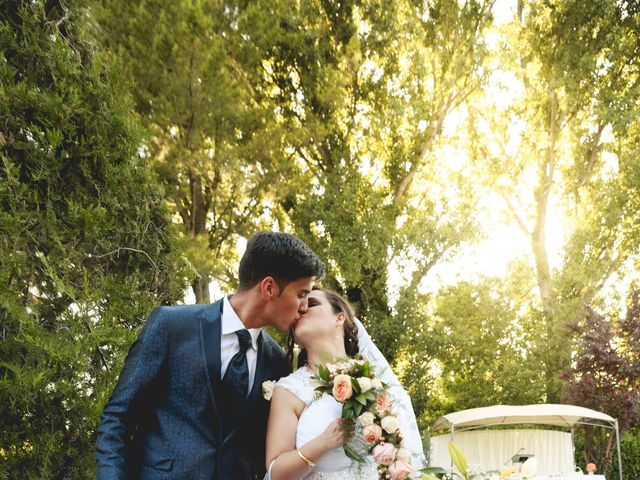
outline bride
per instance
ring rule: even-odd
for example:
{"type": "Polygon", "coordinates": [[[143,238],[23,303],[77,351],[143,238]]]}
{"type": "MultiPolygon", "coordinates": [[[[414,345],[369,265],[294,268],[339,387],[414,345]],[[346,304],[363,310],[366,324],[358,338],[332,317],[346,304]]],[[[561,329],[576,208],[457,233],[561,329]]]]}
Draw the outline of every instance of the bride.
{"type": "Polygon", "coordinates": [[[399,423],[405,437],[404,445],[412,454],[412,464],[415,469],[421,468],[423,460],[422,445],[409,397],[401,386],[384,358],[365,332],[360,322],[354,318],[353,309],[347,301],[335,292],[315,287],[308,297],[308,310],[294,326],[294,338],[303,348],[299,356],[298,370],[277,382],[273,391],[267,430],[266,451],[267,480],[290,480],[304,478],[308,480],[377,480],[378,476],[375,464],[371,460],[361,465],[348,458],[341,447],[353,437],[354,424],[341,418],[342,405],[329,395],[316,398],[312,376],[317,374],[317,367],[329,359],[343,359],[360,353],[373,365],[379,378],[389,385],[399,423]]]}

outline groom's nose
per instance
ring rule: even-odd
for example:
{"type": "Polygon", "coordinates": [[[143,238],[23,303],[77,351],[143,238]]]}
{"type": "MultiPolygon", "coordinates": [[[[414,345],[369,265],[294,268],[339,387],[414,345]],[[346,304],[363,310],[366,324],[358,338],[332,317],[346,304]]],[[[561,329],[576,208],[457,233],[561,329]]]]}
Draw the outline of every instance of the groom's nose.
{"type": "Polygon", "coordinates": [[[306,297],[305,298],[301,300],[300,305],[298,311],[302,314],[306,313],[308,310],[308,301],[306,297]]]}

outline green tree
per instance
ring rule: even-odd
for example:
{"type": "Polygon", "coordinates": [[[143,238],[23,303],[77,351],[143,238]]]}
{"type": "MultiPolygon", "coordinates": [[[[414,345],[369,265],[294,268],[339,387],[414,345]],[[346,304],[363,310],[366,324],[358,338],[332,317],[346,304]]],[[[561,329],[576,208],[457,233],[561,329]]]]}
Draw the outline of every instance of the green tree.
{"type": "Polygon", "coordinates": [[[266,51],[265,68],[269,76],[273,101],[280,106],[277,119],[287,127],[282,138],[282,149],[292,156],[295,167],[284,189],[286,196],[275,216],[281,225],[289,226],[329,263],[329,274],[326,283],[347,293],[387,358],[394,358],[404,330],[404,322],[391,308],[389,271],[394,265],[412,263],[412,280],[402,294],[411,296],[431,267],[474,232],[471,179],[462,175],[447,177],[447,164],[432,157],[434,146],[440,137],[446,117],[484,80],[480,65],[483,54],[482,31],[490,20],[490,1],[460,2],[445,0],[418,3],[381,0],[370,2],[302,2],[293,8],[289,2],[269,2],[270,21],[281,27],[267,29],[269,36],[254,35],[252,39],[266,51]]]}
{"type": "Polygon", "coordinates": [[[561,347],[569,339],[566,324],[575,321],[600,293],[605,282],[622,269],[626,261],[638,254],[637,217],[638,206],[636,191],[639,167],[637,154],[636,115],[640,90],[640,73],[633,60],[638,54],[639,25],[637,16],[627,4],[604,0],[591,2],[567,1],[519,1],[516,20],[501,29],[497,51],[501,67],[496,70],[494,84],[517,81],[519,91],[511,92],[515,99],[501,106],[489,97],[470,108],[471,147],[479,177],[486,188],[502,196],[506,210],[528,241],[535,268],[539,317],[545,326],[540,347],[545,363],[547,401],[558,402],[562,386],[558,374],[569,365],[570,351],[561,347]],[[555,269],[550,265],[547,238],[549,210],[557,207],[569,225],[561,265],[555,269]]]}
{"type": "Polygon", "coordinates": [[[141,130],[120,75],[110,60],[85,39],[79,27],[80,5],[73,2],[4,1],[0,10],[0,233],[0,335],[0,402],[3,406],[0,422],[0,478],[90,478],[93,474],[93,443],[98,415],[112,389],[125,354],[135,336],[135,331],[153,305],[176,301],[182,294],[184,275],[178,267],[178,253],[173,249],[177,238],[161,190],[137,153],[142,141],[141,130]]]}
{"type": "MultiPolygon", "coordinates": [[[[640,478],[640,455],[638,454],[640,451],[640,434],[637,427],[634,429],[629,431],[622,437],[621,444],[621,453],[623,468],[623,478],[635,479],[640,478]]],[[[613,478],[618,479],[618,460],[617,455],[614,455],[610,469],[610,477],[613,478]]],[[[578,460],[578,464],[582,458],[578,460]]]]}
{"type": "Polygon", "coordinates": [[[518,310],[512,298],[527,287],[526,283],[515,287],[500,279],[485,278],[473,283],[463,282],[441,289],[433,298],[423,297],[422,301],[398,306],[399,311],[409,317],[417,316],[405,311],[413,309],[419,310],[426,319],[414,328],[410,339],[403,346],[395,366],[405,379],[421,424],[427,429],[439,416],[453,411],[496,404],[528,404],[541,402],[544,390],[543,364],[534,349],[540,328],[518,310]]]}
{"type": "Polygon", "coordinates": [[[278,182],[288,162],[279,145],[280,125],[274,121],[275,106],[271,103],[263,83],[264,69],[262,52],[253,41],[253,31],[262,29],[263,18],[269,15],[268,8],[260,9],[251,3],[236,2],[174,1],[152,0],[140,2],[110,0],[92,8],[95,25],[92,31],[102,44],[116,52],[131,83],[136,109],[153,136],[144,146],[149,159],[164,185],[172,209],[181,221],[183,237],[183,251],[195,270],[192,285],[197,303],[209,303],[209,283],[214,279],[235,287],[236,243],[238,236],[247,236],[257,229],[269,225],[268,212],[278,192],[278,182]]]}

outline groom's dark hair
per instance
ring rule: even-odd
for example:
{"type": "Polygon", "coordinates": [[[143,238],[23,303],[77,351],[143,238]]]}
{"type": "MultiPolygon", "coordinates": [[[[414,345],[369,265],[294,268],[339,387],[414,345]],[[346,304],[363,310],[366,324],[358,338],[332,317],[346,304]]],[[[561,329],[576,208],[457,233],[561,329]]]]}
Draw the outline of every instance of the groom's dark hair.
{"type": "Polygon", "coordinates": [[[312,250],[303,242],[295,236],[284,233],[268,231],[263,231],[255,234],[249,239],[239,267],[239,289],[243,291],[251,288],[266,277],[272,276],[278,284],[281,294],[288,283],[302,278],[311,277],[320,278],[324,273],[324,264],[312,250]]]}

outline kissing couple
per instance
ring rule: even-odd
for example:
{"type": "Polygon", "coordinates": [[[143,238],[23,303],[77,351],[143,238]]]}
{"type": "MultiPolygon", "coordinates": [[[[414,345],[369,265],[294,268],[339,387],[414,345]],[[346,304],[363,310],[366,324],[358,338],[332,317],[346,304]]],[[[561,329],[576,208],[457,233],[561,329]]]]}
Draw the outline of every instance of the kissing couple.
{"type": "Polygon", "coordinates": [[[184,305],[154,308],[128,355],[116,386],[101,415],[97,430],[96,455],[97,479],[253,480],[257,479],[378,480],[375,462],[357,463],[347,456],[342,448],[354,435],[354,423],[341,418],[342,405],[329,394],[318,398],[314,390],[319,367],[329,359],[338,361],[359,355],[370,362],[380,380],[388,385],[398,423],[404,435],[403,445],[414,467],[421,468],[424,460],[421,439],[409,397],[347,302],[339,293],[313,285],[324,273],[324,264],[310,248],[293,235],[275,232],[259,232],[250,238],[239,265],[239,290],[211,304],[184,305]],[[269,326],[292,335],[286,353],[262,327],[269,326]],[[294,341],[301,347],[297,370],[293,371],[294,341]],[[263,396],[263,387],[275,381],[270,401],[263,396]]]}

